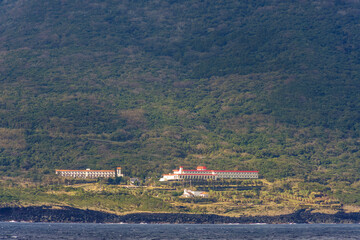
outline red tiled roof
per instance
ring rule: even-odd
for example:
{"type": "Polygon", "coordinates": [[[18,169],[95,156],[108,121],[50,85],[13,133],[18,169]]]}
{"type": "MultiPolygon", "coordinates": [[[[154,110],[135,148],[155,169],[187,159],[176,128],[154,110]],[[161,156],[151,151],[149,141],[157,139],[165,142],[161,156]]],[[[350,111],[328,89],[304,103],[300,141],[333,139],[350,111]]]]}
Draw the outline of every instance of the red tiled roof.
{"type": "Polygon", "coordinates": [[[70,170],[56,169],[56,171],[72,171],[85,172],[83,171],[88,172],[114,172],[114,170],[70,170]]]}
{"type": "MultiPolygon", "coordinates": [[[[247,171],[231,170],[183,170],[184,172],[189,171],[202,172],[207,171],[212,172],[210,171],[217,172],[259,172],[257,171],[247,171]]],[[[177,171],[179,170],[175,170],[173,171],[177,171]]]]}
{"type": "Polygon", "coordinates": [[[216,176],[216,174],[190,174],[185,173],[181,174],[177,174],[180,175],[193,175],[206,176],[216,176]]]}
{"type": "Polygon", "coordinates": [[[199,166],[198,165],[197,170],[207,170],[207,167],[205,166],[199,166]]]}
{"type": "Polygon", "coordinates": [[[219,172],[257,172],[258,174],[258,171],[246,171],[232,170],[214,170],[212,171],[219,172]]]}

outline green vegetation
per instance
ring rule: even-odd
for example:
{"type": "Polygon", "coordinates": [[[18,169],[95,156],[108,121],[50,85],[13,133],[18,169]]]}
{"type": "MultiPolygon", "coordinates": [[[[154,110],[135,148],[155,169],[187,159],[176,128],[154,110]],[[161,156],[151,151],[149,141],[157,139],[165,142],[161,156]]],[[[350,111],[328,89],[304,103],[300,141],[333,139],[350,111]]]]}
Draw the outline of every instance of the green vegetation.
{"type": "MultiPolygon", "coordinates": [[[[112,0],[98,1],[16,1],[0,1],[0,176],[28,178],[33,182],[40,182],[53,174],[55,168],[80,168],[105,169],[121,166],[127,176],[139,177],[143,181],[148,177],[156,178],[180,165],[191,167],[203,164],[209,168],[224,169],[259,170],[262,177],[277,182],[287,178],[298,182],[288,190],[296,191],[295,186],[301,186],[304,191],[321,192],[337,199],[342,203],[359,205],[360,138],[360,32],[358,28],[360,4],[355,1],[336,0],[283,2],[255,0],[243,1],[191,0],[185,1],[163,0],[116,1],[112,0]]],[[[16,195],[3,194],[0,201],[16,200],[16,195]]]]}
{"type": "Polygon", "coordinates": [[[232,216],[249,215],[276,215],[289,213],[301,208],[327,213],[343,210],[343,205],[336,199],[331,197],[325,193],[315,192],[303,184],[295,181],[277,181],[272,183],[262,180],[215,181],[191,182],[176,182],[155,186],[151,181],[142,186],[116,185],[109,185],[102,181],[90,181],[82,183],[78,181],[58,179],[54,182],[41,185],[14,186],[14,180],[11,187],[8,182],[4,182],[0,188],[1,204],[28,206],[37,205],[70,206],[79,208],[106,211],[118,214],[153,211],[160,212],[185,213],[208,213],[232,216]],[[209,192],[209,198],[182,198],[183,188],[209,192]]]}

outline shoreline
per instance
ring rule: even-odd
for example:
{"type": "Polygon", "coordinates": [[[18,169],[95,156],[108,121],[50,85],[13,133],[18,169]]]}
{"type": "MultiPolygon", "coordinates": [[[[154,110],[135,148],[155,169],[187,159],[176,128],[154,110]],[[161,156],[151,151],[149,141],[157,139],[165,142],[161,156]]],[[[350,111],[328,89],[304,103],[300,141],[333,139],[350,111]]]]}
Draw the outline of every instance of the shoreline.
{"type": "Polygon", "coordinates": [[[4,207],[0,208],[0,222],[9,222],[13,221],[18,222],[75,223],[95,223],[144,224],[144,223],[151,224],[295,224],[309,224],[313,223],[334,224],[349,224],[360,223],[360,213],[350,213],[340,212],[333,214],[315,213],[305,210],[300,210],[290,214],[274,216],[252,216],[230,217],[211,214],[197,214],[175,213],[134,213],[123,215],[119,215],[98,211],[81,209],[65,206],[54,208],[50,206],[33,206],[29,207],[4,207]]]}

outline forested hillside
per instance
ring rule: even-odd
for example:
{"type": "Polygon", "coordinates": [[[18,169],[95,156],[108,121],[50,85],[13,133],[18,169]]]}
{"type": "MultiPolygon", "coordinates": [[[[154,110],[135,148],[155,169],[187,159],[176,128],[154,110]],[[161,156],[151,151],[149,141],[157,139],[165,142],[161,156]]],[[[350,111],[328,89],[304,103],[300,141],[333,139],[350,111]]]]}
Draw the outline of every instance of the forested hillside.
{"type": "Polygon", "coordinates": [[[304,189],[326,191],[348,203],[360,203],[360,28],[360,2],[353,0],[286,1],[270,0],[186,0],[139,0],[135,1],[93,0],[1,0],[0,5],[0,175],[29,177],[35,180],[47,174],[53,174],[55,168],[84,168],[105,169],[121,166],[127,175],[142,177],[159,175],[170,171],[180,164],[189,167],[205,164],[208,168],[254,170],[259,170],[261,176],[270,180],[290,177],[304,182],[304,189]]]}

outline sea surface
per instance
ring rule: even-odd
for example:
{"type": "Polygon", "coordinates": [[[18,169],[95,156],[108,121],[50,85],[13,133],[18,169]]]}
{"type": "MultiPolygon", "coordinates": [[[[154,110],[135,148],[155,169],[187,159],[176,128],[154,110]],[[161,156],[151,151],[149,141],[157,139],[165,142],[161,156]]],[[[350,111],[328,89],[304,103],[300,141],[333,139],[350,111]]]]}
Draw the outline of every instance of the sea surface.
{"type": "Polygon", "coordinates": [[[8,222],[0,222],[0,239],[82,239],[87,240],[96,239],[149,239],[153,240],[168,239],[175,240],[179,239],[183,240],[192,239],[267,239],[343,239],[360,239],[360,224],[281,224],[277,225],[269,224],[261,224],[247,225],[243,224],[235,225],[217,225],[203,224],[199,225],[185,224],[84,224],[62,223],[30,223],[8,222]]]}

